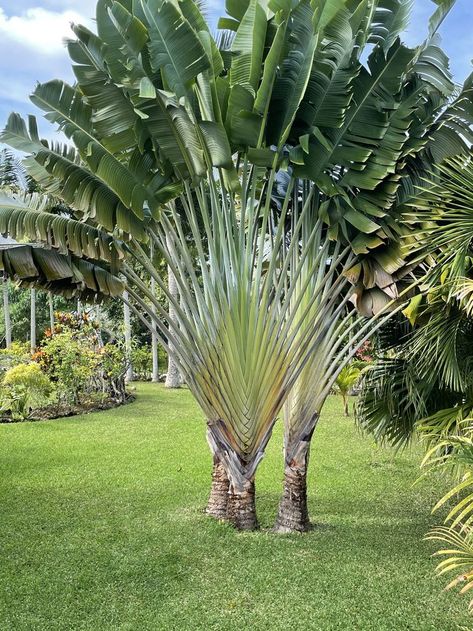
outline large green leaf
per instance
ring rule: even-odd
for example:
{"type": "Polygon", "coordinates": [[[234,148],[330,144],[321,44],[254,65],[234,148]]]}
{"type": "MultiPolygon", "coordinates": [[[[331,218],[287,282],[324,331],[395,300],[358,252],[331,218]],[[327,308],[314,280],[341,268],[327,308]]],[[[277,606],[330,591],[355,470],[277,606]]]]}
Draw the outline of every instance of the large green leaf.
{"type": "Polygon", "coordinates": [[[46,112],[46,118],[59,125],[64,132],[75,144],[84,160],[96,175],[100,179],[118,196],[125,207],[130,208],[139,219],[144,219],[144,205],[146,200],[154,213],[159,211],[159,203],[157,199],[157,193],[149,190],[137,179],[133,172],[120,161],[98,141],[94,135],[92,123],[92,110],[84,101],[82,95],[73,88],[63,82],[55,80],[48,83],[38,85],[31,97],[32,102],[46,112]]]}
{"type": "Polygon", "coordinates": [[[295,128],[293,135],[295,139],[300,136],[311,132],[313,127],[332,128],[339,128],[343,124],[345,113],[352,99],[352,85],[360,70],[358,64],[348,65],[348,59],[353,47],[353,34],[350,21],[351,14],[346,10],[341,10],[332,20],[325,29],[324,35],[319,42],[315,56],[308,85],[298,112],[295,128]]]}
{"type": "Polygon", "coordinates": [[[184,96],[187,92],[191,82],[202,72],[210,68],[210,61],[199,38],[188,22],[174,5],[170,2],[162,2],[162,0],[142,0],[142,7],[149,26],[150,40],[149,45],[151,66],[155,72],[162,71],[166,85],[179,96],[184,96]]]}
{"type": "Polygon", "coordinates": [[[316,136],[312,136],[305,158],[305,166],[297,169],[305,177],[316,178],[326,169],[338,165],[351,169],[362,171],[367,160],[384,137],[389,127],[389,117],[397,108],[395,96],[400,92],[409,63],[415,54],[397,41],[385,56],[381,48],[375,48],[368,61],[368,69],[362,68],[354,86],[352,103],[345,116],[343,124],[338,130],[325,130],[326,144],[322,144],[316,136]]]}
{"type": "Polygon", "coordinates": [[[119,221],[118,212],[123,206],[117,195],[99,178],[83,164],[74,149],[68,147],[50,146],[44,141],[40,141],[35,119],[30,116],[29,129],[19,114],[12,114],[9,118],[7,125],[1,136],[2,140],[19,150],[33,155],[27,162],[30,173],[48,194],[60,196],[69,204],[82,213],[85,218],[92,218],[101,226],[111,231],[117,226],[122,230],[133,233],[137,238],[144,238],[143,227],[132,214],[126,226],[119,221]]]}
{"type": "Polygon", "coordinates": [[[438,7],[432,16],[430,21],[429,28],[430,34],[431,36],[436,33],[447,16],[456,3],[456,0],[432,0],[438,7]]]}
{"type": "Polygon", "coordinates": [[[226,116],[226,126],[233,141],[237,144],[245,144],[232,127],[237,124],[240,113],[244,111],[252,112],[257,89],[259,85],[264,51],[267,23],[267,17],[260,0],[250,0],[249,5],[243,16],[232,44],[232,53],[233,57],[229,77],[230,88],[226,116]]]}
{"type": "Polygon", "coordinates": [[[414,0],[378,0],[371,27],[371,31],[369,41],[382,46],[385,51],[388,51],[395,41],[408,27],[414,3],[414,0]]]}
{"type": "Polygon", "coordinates": [[[27,239],[34,242],[40,242],[59,251],[63,254],[71,253],[78,257],[84,256],[91,259],[100,260],[115,264],[123,257],[123,251],[119,241],[96,228],[65,216],[57,215],[47,212],[47,199],[37,195],[21,197],[0,193],[0,234],[7,234],[14,239],[21,240],[27,239]]]}
{"type": "Polygon", "coordinates": [[[48,250],[36,245],[24,244],[2,244],[0,248],[0,268],[3,273],[22,286],[39,288],[69,298],[78,297],[83,301],[100,301],[105,298],[121,296],[124,288],[122,281],[98,264],[68,255],[62,255],[53,250],[48,250]]]}
{"type": "Polygon", "coordinates": [[[291,26],[286,35],[286,44],[289,50],[282,61],[280,71],[275,83],[270,111],[271,125],[269,130],[269,144],[281,146],[286,142],[299,107],[308,85],[318,38],[314,22],[315,12],[308,0],[301,2],[292,14],[291,26]]]}

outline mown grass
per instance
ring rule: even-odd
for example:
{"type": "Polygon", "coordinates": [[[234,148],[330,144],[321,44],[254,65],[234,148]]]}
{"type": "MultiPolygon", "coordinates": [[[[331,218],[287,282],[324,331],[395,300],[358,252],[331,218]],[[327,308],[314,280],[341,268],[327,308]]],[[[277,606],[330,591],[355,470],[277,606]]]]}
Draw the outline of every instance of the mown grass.
{"type": "Polygon", "coordinates": [[[307,536],[276,536],[267,531],[274,521],[281,481],[281,431],[278,426],[257,478],[258,509],[263,531],[241,535],[225,525],[213,522],[202,514],[209,486],[210,461],[201,414],[187,391],[169,392],[160,386],[139,385],[137,402],[117,410],[71,419],[0,427],[0,539],[1,555],[0,630],[133,630],[283,630],[287,629],[381,631],[450,631],[468,624],[465,599],[441,591],[445,581],[433,577],[432,545],[421,539],[435,519],[430,516],[430,507],[441,492],[432,482],[412,486],[418,475],[419,454],[415,450],[395,456],[358,434],[351,420],[342,418],[340,400],[330,399],[315,439],[310,476],[310,508],[318,527],[307,536]]]}

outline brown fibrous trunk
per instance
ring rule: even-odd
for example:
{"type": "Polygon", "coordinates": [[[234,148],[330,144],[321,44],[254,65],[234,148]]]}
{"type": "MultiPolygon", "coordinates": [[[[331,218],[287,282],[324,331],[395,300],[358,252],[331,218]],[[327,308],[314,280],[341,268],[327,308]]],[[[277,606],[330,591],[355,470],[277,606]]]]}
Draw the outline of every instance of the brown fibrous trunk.
{"type": "Polygon", "coordinates": [[[259,525],[257,520],[255,498],[255,486],[254,481],[248,481],[245,485],[243,489],[235,489],[230,485],[228,504],[228,509],[227,513],[229,522],[238,530],[243,531],[250,531],[258,529],[259,525]]]}
{"type": "Polygon", "coordinates": [[[218,520],[227,520],[227,514],[229,494],[229,480],[227,474],[223,465],[218,458],[214,458],[214,461],[212,473],[212,482],[210,495],[206,510],[206,514],[218,520]]]}
{"type": "Polygon", "coordinates": [[[302,450],[302,458],[286,463],[283,494],[280,501],[278,513],[274,529],[278,533],[300,533],[309,531],[311,527],[307,502],[307,474],[309,446],[307,442],[302,450]]]}

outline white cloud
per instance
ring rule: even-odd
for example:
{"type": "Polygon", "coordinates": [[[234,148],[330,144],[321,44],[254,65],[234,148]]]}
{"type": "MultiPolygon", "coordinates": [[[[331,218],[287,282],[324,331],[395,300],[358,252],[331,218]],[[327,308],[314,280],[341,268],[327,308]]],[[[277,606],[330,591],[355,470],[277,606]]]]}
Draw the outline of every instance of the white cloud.
{"type": "Polygon", "coordinates": [[[54,56],[63,53],[63,39],[71,36],[70,26],[71,22],[86,24],[91,22],[76,11],[70,10],[59,12],[50,11],[39,7],[26,9],[21,15],[7,16],[4,10],[0,8],[0,37],[4,39],[19,43],[23,46],[43,55],[54,56]]]}

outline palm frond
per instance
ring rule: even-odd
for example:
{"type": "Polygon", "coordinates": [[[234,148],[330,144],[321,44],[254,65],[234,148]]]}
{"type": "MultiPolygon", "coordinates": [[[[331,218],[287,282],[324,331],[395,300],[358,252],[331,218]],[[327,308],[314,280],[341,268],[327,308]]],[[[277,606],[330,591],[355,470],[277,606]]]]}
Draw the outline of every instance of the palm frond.
{"type": "MultiPolygon", "coordinates": [[[[457,577],[447,585],[446,590],[452,589],[456,587],[460,587],[460,594],[465,594],[473,588],[473,532],[471,529],[467,531],[444,527],[440,527],[431,531],[426,538],[427,540],[438,541],[449,546],[439,551],[434,555],[446,558],[437,565],[437,572],[441,577],[445,574],[455,572],[457,577]]],[[[470,603],[470,609],[473,609],[473,599],[470,603]]]]}

